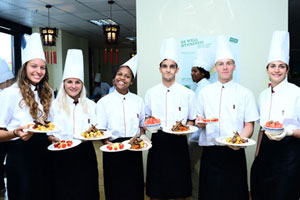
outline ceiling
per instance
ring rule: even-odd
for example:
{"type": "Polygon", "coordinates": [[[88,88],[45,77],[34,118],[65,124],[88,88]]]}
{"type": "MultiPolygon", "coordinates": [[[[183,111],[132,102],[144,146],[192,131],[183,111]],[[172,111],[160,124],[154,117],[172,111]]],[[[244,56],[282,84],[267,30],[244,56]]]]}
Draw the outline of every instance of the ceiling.
{"type": "Polygon", "coordinates": [[[102,28],[87,21],[93,19],[106,19],[110,18],[110,8],[112,8],[112,19],[120,25],[120,32],[119,47],[132,47],[133,42],[126,39],[126,37],[136,37],[136,0],[116,0],[112,7],[108,4],[108,0],[0,0],[0,18],[15,22],[30,27],[43,27],[48,26],[48,9],[44,6],[47,4],[53,5],[50,11],[50,26],[55,27],[62,30],[88,39],[90,46],[99,47],[104,46],[105,42],[102,28]]]}

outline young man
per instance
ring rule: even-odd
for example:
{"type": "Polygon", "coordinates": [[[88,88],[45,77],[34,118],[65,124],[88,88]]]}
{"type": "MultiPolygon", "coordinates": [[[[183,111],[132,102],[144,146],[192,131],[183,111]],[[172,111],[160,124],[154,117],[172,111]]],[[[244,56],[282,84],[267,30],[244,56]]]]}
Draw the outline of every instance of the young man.
{"type": "MultiPolygon", "coordinates": [[[[210,84],[209,77],[210,79],[210,71],[213,65],[214,65],[213,60],[214,59],[209,50],[205,48],[201,48],[196,51],[196,58],[193,63],[193,66],[191,70],[191,74],[193,82],[197,83],[197,87],[195,91],[195,96],[197,97],[202,89],[210,84]]],[[[199,176],[199,169],[195,169],[197,164],[200,161],[202,153],[202,146],[198,146],[199,136],[200,132],[201,134],[202,129],[199,129],[199,130],[193,133],[189,136],[189,141],[188,146],[189,144],[190,162],[191,166],[192,184],[192,195],[190,199],[193,200],[197,200],[198,198],[199,176]]]]}
{"type": "MultiPolygon", "coordinates": [[[[160,130],[152,135],[152,147],[149,152],[148,156],[146,185],[147,189],[146,193],[152,200],[161,199],[184,199],[191,196],[191,186],[190,163],[187,139],[185,135],[178,135],[166,133],[160,130]]],[[[178,120],[182,120],[182,124],[187,124],[194,125],[195,116],[195,108],[194,110],[195,97],[193,91],[175,82],[175,77],[178,71],[179,71],[177,55],[177,41],[171,38],[164,41],[161,50],[161,61],[159,69],[162,75],[162,83],[148,90],[145,98],[146,116],[153,116],[160,119],[162,127],[172,127],[178,120]]]]}
{"type": "Polygon", "coordinates": [[[200,127],[205,128],[199,138],[199,145],[204,147],[201,162],[199,188],[199,199],[204,200],[234,199],[239,200],[249,200],[247,178],[247,173],[245,153],[244,149],[235,148],[231,146],[219,146],[215,139],[219,137],[233,137],[233,132],[237,131],[242,137],[250,138],[253,132],[254,122],[259,118],[258,115],[254,97],[250,90],[232,81],[233,77],[233,73],[236,67],[232,54],[229,48],[228,41],[224,36],[219,36],[218,41],[216,60],[214,68],[218,74],[218,81],[204,88],[201,92],[197,101],[197,110],[198,120],[205,118],[219,118],[219,122],[211,124],[199,124],[200,127]]]}

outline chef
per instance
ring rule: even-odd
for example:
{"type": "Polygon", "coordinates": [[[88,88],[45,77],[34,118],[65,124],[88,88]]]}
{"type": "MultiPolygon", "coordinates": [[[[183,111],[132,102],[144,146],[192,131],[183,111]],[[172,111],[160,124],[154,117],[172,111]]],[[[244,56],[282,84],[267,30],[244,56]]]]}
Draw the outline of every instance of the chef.
{"type": "MultiPolygon", "coordinates": [[[[4,60],[0,58],[0,94],[2,90],[10,86],[14,83],[14,76],[8,65],[5,60],[4,60]]],[[[0,143],[0,193],[5,192],[5,183],[4,181],[5,167],[4,163],[5,157],[7,153],[8,144],[7,142],[4,142],[0,143]]]]}
{"type": "Polygon", "coordinates": [[[202,89],[197,100],[197,110],[198,120],[205,118],[218,118],[220,122],[211,124],[199,124],[205,130],[200,134],[199,141],[199,145],[204,147],[201,161],[199,187],[199,199],[206,199],[213,200],[226,199],[249,200],[248,190],[245,151],[231,146],[221,146],[216,142],[216,138],[221,137],[233,137],[233,132],[237,131],[242,137],[250,138],[253,132],[254,122],[258,119],[258,115],[254,97],[251,91],[237,83],[233,82],[233,73],[236,67],[233,55],[229,47],[228,38],[224,36],[219,36],[217,42],[217,49],[214,69],[218,74],[218,81],[202,89]]]}
{"type": "MultiPolygon", "coordinates": [[[[202,49],[197,49],[196,54],[196,58],[193,63],[193,66],[191,70],[191,74],[193,82],[197,83],[197,87],[195,91],[196,98],[199,94],[202,88],[203,88],[210,84],[209,77],[210,79],[210,71],[214,64],[214,58],[213,56],[207,48],[200,48],[202,49]]],[[[199,146],[198,143],[199,139],[199,135],[202,130],[203,129],[199,129],[199,130],[191,134],[189,138],[189,144],[188,142],[189,147],[190,159],[191,166],[192,182],[192,195],[191,200],[197,200],[198,198],[199,176],[198,169],[196,169],[196,164],[200,161],[202,153],[202,146],[199,146]]]]}
{"type": "MultiPolygon", "coordinates": [[[[138,56],[136,55],[119,67],[114,78],[115,82],[115,90],[111,93],[100,99],[97,104],[96,111],[98,124],[97,127],[106,129],[112,133],[112,137],[104,141],[105,144],[114,143],[119,143],[129,139],[138,134],[144,134],[143,126],[144,120],[144,104],[142,98],[130,92],[128,87],[132,84],[136,74],[138,63],[138,56]]],[[[121,199],[140,200],[144,199],[144,181],[143,170],[142,151],[121,151],[119,152],[103,152],[104,187],[106,199],[109,200],[119,200],[121,199]]]]}
{"type": "MultiPolygon", "coordinates": [[[[57,98],[53,102],[51,108],[53,112],[54,118],[53,122],[60,128],[60,132],[53,134],[57,137],[52,140],[70,140],[75,137],[79,138],[81,134],[89,129],[92,124],[95,124],[96,116],[95,112],[96,104],[86,97],[86,90],[84,86],[84,72],[83,55],[82,50],[76,49],[69,49],[67,53],[62,82],[57,98]]],[[[54,170],[55,174],[61,174],[61,178],[58,178],[53,189],[55,195],[54,199],[59,200],[69,199],[76,200],[88,199],[91,200],[99,200],[99,195],[98,172],[96,154],[93,145],[91,141],[86,141],[75,147],[68,150],[53,152],[53,155],[55,159],[54,166],[54,170]]]]}
{"type": "Polygon", "coordinates": [[[271,82],[271,86],[263,91],[259,97],[260,124],[261,126],[259,133],[256,153],[256,157],[252,166],[251,175],[251,187],[252,199],[277,200],[281,199],[298,200],[300,197],[300,171],[299,173],[300,165],[300,88],[293,84],[287,82],[287,76],[290,69],[289,64],[289,33],[285,31],[275,31],[272,38],[270,50],[266,69],[271,82]],[[284,129],[276,135],[263,128],[266,123],[271,120],[280,122],[284,125],[284,129]]]}
{"type": "Polygon", "coordinates": [[[33,33],[29,38],[22,57],[22,66],[18,74],[17,83],[6,89],[1,92],[0,101],[1,108],[0,123],[0,141],[6,141],[11,139],[15,140],[10,141],[9,148],[7,155],[6,166],[8,197],[11,200],[31,200],[52,199],[52,182],[53,178],[51,166],[52,162],[51,155],[47,148],[50,143],[46,134],[34,134],[31,132],[25,132],[26,125],[41,118],[50,120],[50,107],[52,100],[53,94],[48,82],[48,72],[44,53],[39,33],[33,33]]]}
{"type": "MultiPolygon", "coordinates": [[[[178,135],[166,133],[160,130],[152,135],[152,148],[149,150],[147,166],[146,194],[152,199],[184,199],[191,196],[191,175],[189,153],[186,135],[178,135]]],[[[178,41],[174,38],[169,38],[164,40],[161,49],[161,61],[159,69],[162,76],[162,82],[148,90],[145,97],[145,114],[149,116],[153,116],[160,119],[162,127],[171,127],[176,124],[176,121],[181,120],[183,124],[193,125],[196,117],[194,108],[195,96],[193,91],[179,84],[175,81],[175,77],[179,70],[178,53],[178,41]]]]}
{"type": "Polygon", "coordinates": [[[101,98],[109,93],[110,87],[110,85],[108,83],[104,82],[101,81],[101,73],[96,73],[94,80],[95,87],[93,95],[91,98],[91,99],[95,99],[95,103],[96,102],[101,98]]]}

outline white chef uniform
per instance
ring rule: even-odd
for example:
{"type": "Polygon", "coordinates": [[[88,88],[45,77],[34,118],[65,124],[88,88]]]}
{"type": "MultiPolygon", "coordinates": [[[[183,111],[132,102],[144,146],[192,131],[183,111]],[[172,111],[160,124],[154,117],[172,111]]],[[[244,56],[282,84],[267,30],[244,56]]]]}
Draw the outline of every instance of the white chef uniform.
{"type": "Polygon", "coordinates": [[[182,120],[184,125],[188,120],[193,120],[196,118],[195,111],[195,96],[193,92],[189,89],[175,82],[171,87],[167,88],[163,84],[159,84],[148,90],[145,97],[145,111],[146,115],[155,117],[160,119],[162,127],[172,127],[178,120],[182,120]]]}
{"type": "Polygon", "coordinates": [[[259,119],[256,106],[254,97],[252,92],[248,89],[244,87],[237,83],[230,81],[230,82],[223,84],[219,82],[214,83],[204,88],[201,92],[198,98],[197,107],[197,115],[202,116],[206,118],[219,118],[219,123],[206,124],[206,129],[200,134],[199,141],[199,145],[206,146],[217,145],[215,139],[219,137],[225,136],[232,137],[234,131],[242,132],[244,126],[244,122],[251,122],[255,121],[259,119]]]}
{"type": "MultiPolygon", "coordinates": [[[[11,131],[23,125],[26,125],[34,122],[32,121],[34,120],[30,114],[30,108],[23,103],[24,104],[20,103],[23,98],[17,83],[14,83],[12,86],[7,88],[1,92],[0,101],[1,108],[0,123],[0,127],[5,127],[8,129],[7,130],[11,131]]],[[[35,100],[38,104],[39,109],[43,112],[43,108],[40,102],[39,96],[37,91],[35,91],[35,86],[31,85],[30,85],[33,92],[35,96],[35,100]]],[[[51,118],[47,119],[51,121],[51,118]]],[[[13,139],[17,139],[19,138],[15,138],[13,139]]]]}
{"type": "Polygon", "coordinates": [[[62,109],[58,107],[57,103],[57,99],[53,101],[52,105],[53,113],[55,117],[53,123],[59,126],[60,132],[58,133],[53,134],[61,139],[73,139],[74,136],[78,138],[81,134],[82,133],[89,129],[91,125],[96,123],[96,113],[95,115],[96,106],[95,102],[92,101],[88,99],[86,99],[87,103],[88,111],[87,113],[84,113],[83,108],[81,103],[80,105],[80,99],[79,97],[78,102],[79,103],[75,104],[73,99],[68,96],[67,97],[67,102],[64,103],[69,107],[70,115],[67,115],[62,109]]]}
{"type": "Polygon", "coordinates": [[[98,101],[96,110],[97,116],[97,127],[102,128],[107,128],[107,130],[112,131],[112,137],[109,139],[113,140],[121,137],[132,137],[140,132],[140,127],[142,127],[144,122],[144,106],[142,98],[134,94],[129,92],[125,95],[120,94],[117,90],[104,97],[98,101]]]}

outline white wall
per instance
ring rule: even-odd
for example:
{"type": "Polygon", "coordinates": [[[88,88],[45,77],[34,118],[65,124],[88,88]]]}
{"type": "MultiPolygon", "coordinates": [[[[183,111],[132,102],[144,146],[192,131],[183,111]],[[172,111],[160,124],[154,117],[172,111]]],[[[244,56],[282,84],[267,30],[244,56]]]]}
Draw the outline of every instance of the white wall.
{"type": "MultiPolygon", "coordinates": [[[[144,98],[147,89],[161,82],[161,77],[158,68],[160,57],[159,55],[160,45],[163,39],[168,37],[193,36],[205,36],[223,34],[232,34],[240,36],[241,54],[240,80],[242,85],[251,89],[257,98],[260,92],[267,86],[268,78],[265,70],[271,37],[274,30],[287,30],[288,26],[288,0],[263,0],[178,0],[136,0],[137,12],[137,52],[139,56],[140,63],[138,77],[138,94],[144,98]]],[[[246,148],[248,168],[249,173],[253,161],[255,146],[246,148]]],[[[256,141],[258,127],[256,124],[256,130],[253,137],[256,141]]]]}

